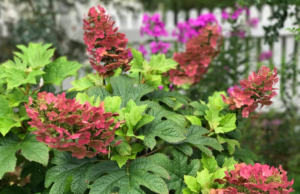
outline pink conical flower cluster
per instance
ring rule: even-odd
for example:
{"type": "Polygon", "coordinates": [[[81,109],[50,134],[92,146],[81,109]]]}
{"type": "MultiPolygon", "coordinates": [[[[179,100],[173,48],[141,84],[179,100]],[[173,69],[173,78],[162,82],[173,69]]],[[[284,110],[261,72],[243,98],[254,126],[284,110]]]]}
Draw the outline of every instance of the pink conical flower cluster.
{"type": "Polygon", "coordinates": [[[221,33],[219,26],[217,24],[213,25],[208,24],[200,30],[199,35],[189,40],[186,46],[186,51],[182,53],[174,53],[174,60],[179,63],[178,69],[173,69],[169,71],[170,81],[176,85],[191,84],[195,84],[199,82],[203,76],[207,71],[210,62],[219,52],[221,33]]]}
{"type": "Polygon", "coordinates": [[[278,94],[274,91],[277,89],[272,87],[278,82],[277,72],[276,68],[272,71],[268,68],[263,66],[257,73],[253,72],[247,79],[240,81],[240,83],[243,88],[244,89],[234,88],[230,95],[227,99],[224,95],[222,95],[223,101],[229,105],[231,110],[238,109],[242,109],[242,117],[248,117],[250,112],[252,112],[257,108],[260,103],[262,108],[265,105],[271,105],[272,103],[271,98],[278,94]]]}
{"type": "Polygon", "coordinates": [[[73,156],[80,159],[86,157],[92,157],[98,154],[109,154],[107,147],[111,144],[114,139],[114,131],[120,126],[120,122],[117,122],[114,117],[119,115],[116,113],[105,112],[104,102],[101,102],[99,107],[91,106],[89,102],[81,104],[74,99],[68,99],[65,97],[65,93],[56,96],[52,93],[43,92],[38,94],[38,98],[34,101],[30,96],[29,103],[25,105],[28,115],[32,120],[28,122],[31,126],[38,129],[32,133],[37,135],[36,137],[38,141],[43,142],[47,145],[60,151],[71,151],[73,156]]]}
{"type": "Polygon", "coordinates": [[[128,52],[130,52],[130,49],[125,50],[128,40],[123,33],[117,33],[118,28],[114,28],[113,26],[115,22],[110,20],[110,16],[105,14],[106,12],[104,8],[99,5],[97,7],[93,7],[89,9],[88,18],[84,18],[84,27],[83,27],[85,31],[84,36],[84,41],[87,46],[87,50],[89,54],[93,56],[90,60],[92,67],[98,72],[105,77],[114,74],[114,70],[120,67],[124,67],[125,71],[130,68],[129,63],[132,57],[128,57],[128,52]]]}
{"type": "Polygon", "coordinates": [[[226,176],[223,178],[227,180],[225,181],[217,179],[215,182],[226,183],[226,189],[216,189],[218,190],[212,189],[209,194],[247,194],[245,193],[258,194],[264,193],[273,194],[286,194],[290,193],[294,191],[291,187],[293,184],[293,180],[289,182],[287,178],[287,172],[283,170],[281,166],[279,166],[279,169],[272,167],[268,165],[264,165],[257,163],[254,165],[247,165],[244,163],[240,164],[236,164],[235,169],[230,172],[225,172],[226,176]]]}

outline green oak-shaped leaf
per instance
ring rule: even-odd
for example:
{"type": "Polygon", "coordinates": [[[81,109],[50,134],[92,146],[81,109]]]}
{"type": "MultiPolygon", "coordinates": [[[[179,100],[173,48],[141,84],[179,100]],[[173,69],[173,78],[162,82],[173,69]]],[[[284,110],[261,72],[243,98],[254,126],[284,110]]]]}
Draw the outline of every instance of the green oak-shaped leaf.
{"type": "Polygon", "coordinates": [[[54,152],[55,156],[50,163],[57,165],[48,170],[46,174],[46,178],[45,185],[47,188],[51,186],[52,182],[53,184],[50,190],[50,194],[63,194],[67,180],[72,175],[71,187],[71,191],[75,194],[83,194],[88,187],[88,183],[85,181],[85,177],[88,170],[90,168],[93,166],[93,161],[95,161],[95,158],[90,158],[78,159],[71,156],[71,153],[67,152],[59,152],[55,150],[54,152]]]}
{"type": "Polygon", "coordinates": [[[207,114],[205,113],[208,108],[205,104],[206,103],[202,103],[195,101],[193,102],[191,102],[190,105],[191,106],[197,110],[194,111],[194,115],[197,116],[203,116],[207,114]]]}
{"type": "Polygon", "coordinates": [[[83,66],[82,65],[74,61],[67,61],[66,57],[60,57],[46,66],[44,70],[45,72],[45,74],[43,76],[45,83],[51,83],[60,86],[63,80],[68,77],[73,76],[74,76],[77,74],[77,70],[81,68],[83,66]]]}
{"type": "Polygon", "coordinates": [[[183,130],[185,129],[178,125],[174,122],[170,120],[163,121],[157,122],[154,120],[149,124],[145,125],[142,129],[141,134],[146,137],[144,137],[144,141],[145,145],[152,149],[155,147],[156,143],[155,137],[159,137],[164,140],[171,143],[176,143],[181,141],[185,138],[183,130]]]}
{"type": "MultiPolygon", "coordinates": [[[[121,108],[126,107],[127,103],[131,100],[133,100],[137,105],[139,101],[140,101],[141,97],[148,93],[152,92],[154,89],[153,87],[146,84],[141,84],[135,87],[135,85],[134,87],[135,79],[133,78],[131,78],[125,75],[123,75],[116,77],[112,77],[110,80],[114,96],[120,96],[122,99],[121,108]]],[[[99,97],[102,99],[104,98],[99,97]]]]}
{"type": "Polygon", "coordinates": [[[105,102],[104,105],[106,112],[113,112],[111,113],[117,112],[120,108],[120,107],[122,100],[120,97],[116,96],[110,97],[112,96],[109,96],[105,98],[104,101],[105,102]]]}
{"type": "Polygon", "coordinates": [[[228,172],[230,172],[230,171],[235,169],[234,165],[238,163],[236,160],[235,161],[233,157],[232,157],[228,159],[229,158],[225,157],[225,160],[222,166],[222,168],[226,167],[228,172]]]}
{"type": "Polygon", "coordinates": [[[4,96],[0,96],[0,108],[1,106],[0,111],[0,117],[4,117],[8,114],[9,114],[13,113],[13,109],[10,107],[9,102],[4,96]]]}
{"type": "Polygon", "coordinates": [[[201,188],[203,188],[207,187],[207,184],[210,183],[212,175],[212,173],[211,175],[207,169],[202,170],[201,172],[197,172],[197,176],[196,179],[198,183],[199,183],[201,188]]]}
{"type": "Polygon", "coordinates": [[[202,126],[201,120],[196,116],[185,115],[187,116],[185,116],[189,122],[193,125],[195,125],[202,126]]]}
{"type": "Polygon", "coordinates": [[[176,143],[181,141],[185,139],[185,135],[186,131],[184,127],[179,125],[168,117],[168,111],[164,111],[163,109],[153,108],[154,109],[151,108],[148,114],[149,115],[154,117],[154,120],[150,123],[141,128],[141,135],[145,135],[144,141],[145,145],[151,148],[152,149],[155,147],[156,143],[155,137],[159,137],[164,140],[171,143],[176,143]],[[167,118],[167,120],[162,120],[163,117],[167,118]]]}
{"type": "Polygon", "coordinates": [[[129,63],[131,66],[131,70],[143,70],[143,62],[145,61],[141,52],[135,49],[131,49],[132,54],[133,56],[133,60],[129,63]]]}
{"type": "Polygon", "coordinates": [[[217,162],[214,156],[207,156],[206,154],[202,153],[202,157],[201,161],[203,165],[203,168],[207,169],[210,173],[214,173],[215,171],[219,169],[218,163],[217,162]]]}
{"type": "Polygon", "coordinates": [[[84,77],[78,80],[73,81],[70,83],[74,86],[68,90],[68,92],[73,91],[82,91],[86,90],[91,87],[95,86],[93,82],[88,79],[87,77],[84,77]]]}
{"type": "Polygon", "coordinates": [[[234,113],[231,114],[227,114],[221,118],[223,119],[220,120],[220,124],[214,129],[216,133],[226,133],[231,131],[235,129],[236,129],[236,114],[232,114],[234,113]]]}
{"type": "Polygon", "coordinates": [[[171,178],[170,180],[166,179],[165,181],[167,185],[169,190],[175,190],[175,194],[180,194],[183,189],[186,188],[186,184],[184,182],[184,177],[185,175],[196,176],[198,170],[200,166],[200,164],[199,160],[192,160],[188,165],[188,157],[182,153],[176,150],[173,150],[173,154],[174,158],[175,159],[171,160],[164,154],[159,153],[149,157],[156,163],[162,166],[163,168],[167,170],[171,178]]]}
{"type": "Polygon", "coordinates": [[[190,99],[184,95],[181,94],[177,92],[173,91],[172,92],[163,90],[156,90],[146,95],[148,99],[150,99],[153,101],[158,102],[162,102],[169,106],[169,107],[174,108],[175,106],[175,101],[181,102],[183,104],[187,106],[188,105],[188,101],[190,101],[190,99]]]}
{"type": "Polygon", "coordinates": [[[21,125],[20,121],[17,121],[17,122],[13,119],[9,117],[4,117],[0,118],[0,133],[4,136],[9,132],[11,128],[16,127],[20,127],[21,125]]]}
{"type": "Polygon", "coordinates": [[[177,62],[172,59],[166,59],[164,54],[159,54],[157,55],[152,55],[150,60],[149,65],[151,68],[151,70],[155,72],[160,74],[169,71],[171,69],[175,69],[175,68],[178,64],[177,62]]]}
{"type": "Polygon", "coordinates": [[[136,155],[137,154],[133,154],[128,156],[122,156],[118,154],[114,154],[111,158],[112,161],[116,161],[117,162],[119,167],[122,168],[122,166],[124,166],[129,159],[135,159],[136,155]]]}
{"type": "Polygon", "coordinates": [[[215,92],[212,97],[211,95],[208,99],[210,100],[209,101],[207,105],[210,107],[213,106],[217,111],[221,111],[222,110],[226,107],[228,106],[223,100],[221,94],[225,96],[226,96],[226,93],[224,92],[215,92]]]}
{"type": "Polygon", "coordinates": [[[184,181],[188,188],[183,189],[183,193],[186,194],[186,193],[190,194],[199,193],[200,191],[200,184],[198,183],[196,178],[192,176],[185,175],[184,177],[184,181]]]}
{"type": "Polygon", "coordinates": [[[120,137],[116,137],[114,141],[116,142],[122,140],[122,142],[118,145],[115,146],[116,149],[118,153],[122,156],[127,156],[131,155],[131,151],[132,149],[128,142],[127,142],[125,138],[118,136],[120,137]]]}
{"type": "Polygon", "coordinates": [[[3,66],[5,64],[3,64],[1,65],[0,66],[0,84],[2,84],[6,83],[5,78],[6,77],[5,74],[5,67],[3,66]]]}
{"type": "Polygon", "coordinates": [[[7,98],[9,102],[11,107],[15,107],[19,106],[20,103],[25,102],[29,102],[29,95],[25,95],[19,88],[15,88],[12,92],[7,95],[7,98]]]}
{"type": "Polygon", "coordinates": [[[134,85],[135,81],[136,81],[135,78],[131,78],[126,75],[121,75],[116,77],[111,77],[110,81],[110,85],[112,89],[112,94],[109,93],[105,88],[98,86],[92,87],[87,90],[87,94],[90,96],[94,96],[96,97],[100,96],[100,99],[103,100],[108,96],[117,96],[121,97],[122,101],[120,107],[121,108],[127,107],[126,106],[130,100],[132,100],[138,105],[143,105],[141,101],[140,100],[144,95],[153,91],[154,87],[151,86],[146,84],[141,84],[137,86],[134,85]]]}
{"type": "Polygon", "coordinates": [[[37,141],[35,137],[35,135],[29,134],[22,140],[19,139],[19,138],[12,134],[8,134],[7,136],[0,138],[0,177],[2,177],[4,173],[9,172],[11,172],[15,171],[16,162],[17,160],[16,155],[16,151],[21,150],[21,154],[27,159],[30,161],[34,161],[43,164],[43,165],[47,165],[49,157],[48,151],[48,147],[44,144],[37,141]]]}
{"type": "MultiPolygon", "coordinates": [[[[219,111],[214,107],[210,107],[209,110],[206,110],[206,114],[205,118],[208,122],[210,126],[210,129],[216,129],[220,123],[220,122],[222,118],[222,117],[219,116],[219,111]]],[[[216,131],[216,133],[220,132],[221,131],[216,131]]]]}
{"type": "Polygon", "coordinates": [[[50,60],[52,57],[55,49],[48,49],[53,45],[49,44],[37,43],[29,43],[28,47],[27,47],[23,45],[18,45],[17,47],[24,53],[15,52],[14,54],[18,56],[20,58],[25,62],[26,62],[28,66],[29,66],[33,69],[37,69],[41,68],[45,66],[51,62],[50,60]]]}
{"type": "Polygon", "coordinates": [[[96,98],[100,97],[101,98],[99,99],[103,101],[106,97],[111,96],[112,96],[105,88],[98,86],[93,86],[95,87],[91,87],[86,91],[88,96],[95,96],[95,98],[96,98]]]}
{"type": "Polygon", "coordinates": [[[89,181],[93,181],[91,187],[90,194],[110,194],[113,188],[119,188],[119,194],[142,194],[146,193],[139,187],[142,185],[154,192],[160,194],[169,194],[168,189],[166,184],[162,178],[171,179],[168,173],[165,169],[148,158],[139,158],[132,161],[129,165],[125,165],[120,169],[115,161],[106,161],[95,165],[88,170],[86,178],[89,181]]]}
{"type": "Polygon", "coordinates": [[[91,97],[89,96],[85,93],[77,93],[76,97],[76,101],[78,101],[81,103],[79,104],[84,104],[85,102],[89,102],[90,105],[97,107],[99,106],[101,102],[99,96],[96,100],[95,97],[96,96],[91,96],[91,97]]]}
{"type": "Polygon", "coordinates": [[[208,130],[202,127],[194,125],[193,125],[188,128],[187,129],[188,133],[185,135],[186,137],[187,138],[182,141],[178,143],[185,143],[194,145],[196,147],[206,154],[208,156],[212,156],[212,152],[211,151],[208,147],[214,148],[215,150],[219,151],[223,150],[223,148],[216,139],[204,136],[202,135],[207,134],[210,132],[208,130]]]}
{"type": "Polygon", "coordinates": [[[3,67],[8,68],[17,69],[22,71],[26,71],[27,67],[27,62],[25,61],[21,61],[20,58],[19,58],[15,56],[14,59],[14,61],[9,60],[1,65],[3,65],[3,67]]]}
{"type": "Polygon", "coordinates": [[[31,83],[32,84],[36,84],[36,76],[39,76],[44,74],[45,73],[41,70],[34,70],[30,72],[27,75],[24,71],[16,69],[8,68],[10,69],[5,69],[6,74],[7,88],[7,89],[11,89],[17,87],[18,87],[23,84],[31,83]]]}
{"type": "Polygon", "coordinates": [[[232,155],[235,151],[235,146],[237,146],[240,150],[241,148],[240,144],[237,140],[233,139],[226,138],[219,135],[217,137],[218,141],[222,144],[223,143],[227,143],[228,147],[229,154],[232,155]]]}
{"type": "Polygon", "coordinates": [[[147,106],[148,105],[137,106],[134,102],[133,100],[130,100],[127,105],[126,108],[124,115],[125,115],[125,122],[128,128],[128,132],[130,132],[130,134],[127,133],[127,135],[134,135],[133,132],[134,127],[136,126],[138,122],[142,119],[142,115],[145,110],[147,106]]]}

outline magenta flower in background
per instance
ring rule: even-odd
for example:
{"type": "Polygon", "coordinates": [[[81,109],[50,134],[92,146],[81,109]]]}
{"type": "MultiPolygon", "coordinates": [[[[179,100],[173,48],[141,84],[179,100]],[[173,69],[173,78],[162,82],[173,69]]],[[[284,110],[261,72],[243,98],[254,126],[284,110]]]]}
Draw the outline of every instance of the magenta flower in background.
{"type": "Polygon", "coordinates": [[[233,13],[231,14],[226,11],[223,8],[222,13],[222,15],[221,15],[223,19],[227,20],[228,19],[236,20],[242,13],[245,9],[247,15],[249,15],[249,9],[246,7],[242,8],[244,7],[240,7],[237,3],[236,6],[236,7],[233,13]]]}
{"type": "Polygon", "coordinates": [[[193,37],[197,36],[198,34],[197,30],[193,28],[192,27],[188,22],[179,22],[177,25],[177,29],[174,29],[172,33],[173,38],[174,37],[177,37],[177,41],[182,42],[180,43],[185,43],[190,39],[193,37]]]}
{"type": "Polygon", "coordinates": [[[202,14],[197,17],[199,18],[193,19],[189,19],[189,24],[194,27],[199,28],[201,28],[205,26],[210,23],[218,23],[216,17],[212,13],[208,13],[206,14],[202,14]]]}
{"type": "Polygon", "coordinates": [[[262,52],[260,55],[259,59],[260,63],[262,61],[271,59],[272,55],[273,55],[272,51],[264,51],[266,52],[262,52]]]}
{"type": "Polygon", "coordinates": [[[166,43],[161,41],[157,42],[154,41],[150,43],[151,51],[153,54],[158,53],[162,53],[166,54],[168,50],[170,47],[170,43],[166,43]]]}
{"type": "Polygon", "coordinates": [[[165,26],[164,22],[160,20],[160,15],[157,13],[152,16],[147,15],[149,14],[144,14],[142,24],[141,31],[141,35],[142,37],[145,33],[146,34],[150,36],[157,37],[164,36],[168,36],[168,32],[165,30],[165,26]]]}
{"type": "Polygon", "coordinates": [[[164,86],[158,86],[158,89],[163,90],[164,88],[164,86]]]}
{"type": "Polygon", "coordinates": [[[143,56],[147,55],[148,51],[147,53],[147,50],[146,50],[144,45],[140,45],[138,49],[138,51],[140,51],[141,52],[143,56]]]}
{"type": "Polygon", "coordinates": [[[177,25],[177,29],[175,29],[172,33],[172,35],[173,37],[177,37],[177,41],[182,42],[180,43],[185,43],[190,39],[199,35],[199,30],[207,25],[207,24],[212,23],[218,23],[218,22],[215,16],[211,13],[206,13],[208,14],[202,14],[197,17],[199,18],[194,19],[190,19],[186,22],[179,22],[177,25]]]}
{"type": "Polygon", "coordinates": [[[243,89],[237,85],[233,85],[235,86],[229,87],[227,91],[230,97],[233,96],[234,96],[234,90],[237,89],[243,89]]]}
{"type": "Polygon", "coordinates": [[[236,32],[231,32],[230,35],[233,36],[237,36],[241,38],[245,38],[245,31],[241,30],[236,32]]]}
{"type": "Polygon", "coordinates": [[[128,57],[133,57],[131,50],[128,52],[128,57]]]}
{"type": "Polygon", "coordinates": [[[237,8],[231,16],[231,19],[235,20],[240,16],[244,9],[240,7],[237,7],[237,8]]]}
{"type": "Polygon", "coordinates": [[[247,23],[248,23],[249,26],[255,28],[257,28],[259,20],[258,18],[250,18],[247,23]]]}
{"type": "Polygon", "coordinates": [[[222,13],[221,15],[223,19],[227,20],[229,18],[229,14],[230,13],[226,12],[223,8],[222,13]]]}

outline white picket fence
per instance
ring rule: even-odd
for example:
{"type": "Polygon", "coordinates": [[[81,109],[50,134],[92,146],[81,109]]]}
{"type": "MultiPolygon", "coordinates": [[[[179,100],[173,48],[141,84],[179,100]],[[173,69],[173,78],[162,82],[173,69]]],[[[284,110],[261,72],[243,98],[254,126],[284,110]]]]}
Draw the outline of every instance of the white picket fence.
{"type": "MultiPolygon", "coordinates": [[[[74,2],[74,8],[60,14],[56,19],[58,25],[64,29],[69,39],[80,42],[83,42],[83,18],[87,13],[89,8],[98,4],[100,0],[89,0],[88,3],[82,3],[79,1],[74,2]]],[[[129,39],[129,44],[136,48],[138,44],[143,44],[148,38],[147,36],[141,37],[140,34],[140,29],[142,22],[143,12],[136,13],[126,10],[116,11],[113,6],[104,6],[113,19],[116,23],[115,25],[119,27],[119,31],[125,33],[127,38],[129,39]]],[[[293,53],[294,53],[294,48],[295,40],[294,35],[287,31],[286,28],[298,27],[293,25],[296,20],[294,17],[290,17],[286,21],[283,29],[280,30],[280,36],[278,42],[273,43],[273,57],[272,59],[275,66],[280,73],[283,57],[286,62],[290,61],[293,53]]],[[[177,17],[177,21],[184,21],[188,18],[196,18],[199,14],[211,12],[216,16],[222,27],[225,36],[230,29],[230,24],[226,21],[222,20],[221,15],[221,9],[217,8],[211,11],[205,8],[201,10],[193,9],[187,12],[181,10],[176,16],[173,11],[168,11],[163,15],[167,30],[170,36],[162,38],[162,40],[172,42],[177,41],[171,35],[172,31],[176,28],[175,19],[173,18],[177,17]]],[[[272,15],[272,8],[268,5],[264,5],[260,11],[255,6],[249,7],[250,13],[248,17],[245,13],[239,18],[240,22],[246,23],[247,19],[252,18],[259,18],[259,23],[257,28],[251,28],[248,35],[255,38],[258,40],[264,38],[264,33],[263,26],[267,26],[276,22],[275,20],[271,21],[267,19],[272,15]]],[[[250,67],[251,70],[256,69],[259,56],[255,47],[251,50],[250,55],[251,60],[250,67]]],[[[278,96],[274,100],[274,104],[268,108],[263,108],[263,111],[266,111],[273,107],[278,111],[284,111],[284,107],[278,96]]],[[[63,89],[71,88],[69,83],[75,78],[71,77],[64,81],[63,89]]],[[[261,40],[260,45],[261,51],[267,51],[271,48],[261,40]]],[[[299,86],[294,102],[300,104],[300,88],[299,86]]],[[[3,25],[3,20],[0,14],[0,26],[3,25]]],[[[296,8],[290,5],[289,12],[296,8]]],[[[298,67],[300,67],[300,57],[298,57],[298,67]]],[[[292,83],[286,83],[287,87],[292,83]]],[[[241,53],[242,56],[245,53],[241,53]]],[[[279,89],[279,84],[277,84],[277,85],[279,89]]]]}

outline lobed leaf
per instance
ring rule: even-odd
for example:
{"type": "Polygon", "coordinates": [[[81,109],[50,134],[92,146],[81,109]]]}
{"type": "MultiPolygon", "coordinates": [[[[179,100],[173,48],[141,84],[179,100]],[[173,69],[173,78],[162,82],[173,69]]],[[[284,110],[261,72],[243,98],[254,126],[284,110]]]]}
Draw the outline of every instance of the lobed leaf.
{"type": "Polygon", "coordinates": [[[63,194],[65,189],[66,182],[69,177],[72,176],[71,185],[71,191],[75,194],[83,194],[86,190],[88,188],[88,184],[85,180],[85,176],[88,170],[93,166],[92,162],[96,160],[94,159],[86,158],[82,159],[78,159],[71,156],[71,153],[67,152],[61,152],[54,150],[54,157],[50,163],[57,165],[48,170],[46,174],[46,178],[45,185],[48,189],[52,184],[49,194],[63,194]]]}
{"type": "Polygon", "coordinates": [[[171,178],[172,179],[165,179],[165,181],[167,185],[169,190],[175,190],[175,194],[180,194],[183,189],[186,188],[186,184],[184,182],[185,175],[196,176],[196,174],[200,166],[200,164],[199,160],[192,160],[188,165],[188,157],[180,152],[176,150],[173,150],[173,154],[174,158],[175,159],[171,160],[164,154],[159,153],[149,157],[152,161],[160,165],[165,169],[167,170],[171,178]]]}
{"type": "Polygon", "coordinates": [[[142,185],[152,191],[156,193],[163,194],[168,194],[168,189],[166,184],[162,178],[171,179],[167,171],[159,165],[153,162],[148,158],[138,158],[131,162],[128,166],[124,166],[120,169],[115,161],[106,161],[95,165],[88,170],[86,178],[89,181],[94,181],[91,186],[90,194],[110,194],[114,188],[119,188],[119,194],[131,194],[146,193],[139,187],[142,185]]]}
{"type": "Polygon", "coordinates": [[[15,154],[17,150],[21,150],[21,154],[27,159],[30,161],[34,161],[40,163],[44,165],[47,165],[49,157],[48,151],[48,147],[42,143],[38,142],[35,137],[35,135],[29,134],[22,140],[21,140],[14,135],[12,134],[8,134],[7,136],[0,138],[0,177],[1,177],[7,172],[14,172],[15,170],[16,163],[17,159],[15,154]]]}
{"type": "Polygon", "coordinates": [[[44,70],[45,72],[44,76],[43,74],[44,81],[45,83],[49,83],[54,84],[60,86],[65,78],[76,75],[78,70],[79,69],[83,66],[82,65],[74,61],[67,61],[66,57],[60,57],[46,66],[44,70]]]}

